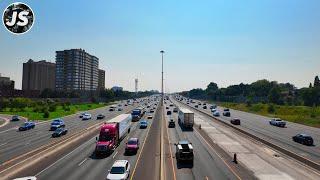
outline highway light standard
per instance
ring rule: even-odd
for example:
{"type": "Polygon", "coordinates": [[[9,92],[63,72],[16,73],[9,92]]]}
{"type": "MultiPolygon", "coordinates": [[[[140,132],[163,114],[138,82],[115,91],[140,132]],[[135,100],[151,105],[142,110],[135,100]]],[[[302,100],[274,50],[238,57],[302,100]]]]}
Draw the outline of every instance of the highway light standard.
{"type": "Polygon", "coordinates": [[[162,50],[160,51],[162,58],[162,81],[161,88],[162,100],[161,105],[163,106],[164,97],[163,86],[163,57],[164,51],[162,50]]]}

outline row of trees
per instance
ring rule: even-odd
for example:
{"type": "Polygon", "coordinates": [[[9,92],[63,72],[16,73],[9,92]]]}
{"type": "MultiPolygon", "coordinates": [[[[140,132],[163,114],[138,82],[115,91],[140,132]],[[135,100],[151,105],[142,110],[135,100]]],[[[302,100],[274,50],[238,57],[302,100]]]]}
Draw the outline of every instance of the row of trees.
{"type": "MultiPolygon", "coordinates": [[[[65,98],[67,96],[63,96],[56,91],[44,90],[43,94],[43,98],[38,99],[22,98],[0,98],[0,111],[9,108],[10,111],[25,111],[25,108],[31,108],[35,112],[39,112],[43,113],[48,112],[54,112],[58,106],[62,106],[65,111],[70,111],[70,107],[71,103],[67,101],[62,102],[58,99],[54,99],[57,97],[65,98]],[[56,94],[59,94],[59,96],[52,96],[56,94]]],[[[107,103],[108,102],[119,100],[136,98],[143,97],[151,95],[155,93],[154,91],[148,91],[140,92],[136,93],[127,91],[113,91],[109,89],[101,90],[98,94],[98,96],[94,95],[87,98],[93,103],[97,103],[102,100],[107,103]]],[[[72,95],[67,97],[77,98],[81,96],[73,96],[76,94],[80,92],[69,92],[62,95],[72,95]]]]}
{"type": "Polygon", "coordinates": [[[207,99],[215,101],[230,102],[239,102],[256,103],[260,102],[265,103],[270,103],[282,105],[284,104],[293,105],[297,105],[316,106],[320,105],[320,81],[317,75],[315,78],[314,85],[310,84],[308,88],[304,88],[298,89],[293,84],[287,83],[279,83],[275,81],[259,80],[250,84],[244,84],[232,85],[226,88],[219,88],[216,83],[212,82],[208,85],[206,89],[201,89],[199,88],[190,90],[190,91],[181,92],[182,95],[192,98],[199,99],[207,99]]]}

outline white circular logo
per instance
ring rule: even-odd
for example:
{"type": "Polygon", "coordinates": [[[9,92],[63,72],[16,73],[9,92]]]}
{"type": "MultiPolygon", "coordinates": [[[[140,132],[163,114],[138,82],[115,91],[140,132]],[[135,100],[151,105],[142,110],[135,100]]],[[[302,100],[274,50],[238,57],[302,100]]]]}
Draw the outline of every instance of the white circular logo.
{"type": "Polygon", "coordinates": [[[28,32],[32,27],[34,23],[35,19],[34,13],[33,12],[31,8],[27,5],[23,3],[19,2],[16,2],[11,4],[4,10],[3,15],[3,23],[7,30],[12,33],[15,34],[22,34],[28,32]]]}

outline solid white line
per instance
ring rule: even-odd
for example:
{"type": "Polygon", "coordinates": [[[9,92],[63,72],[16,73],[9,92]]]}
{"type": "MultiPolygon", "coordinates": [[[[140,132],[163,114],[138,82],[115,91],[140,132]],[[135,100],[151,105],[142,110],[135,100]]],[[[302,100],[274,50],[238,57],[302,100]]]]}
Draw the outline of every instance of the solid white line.
{"type": "Polygon", "coordinates": [[[115,157],[118,153],[118,151],[116,151],[112,158],[114,159],[115,157]]]}
{"type": "Polygon", "coordinates": [[[91,140],[95,138],[92,138],[92,139],[83,144],[79,146],[75,149],[69,153],[58,160],[56,161],[52,164],[41,171],[34,176],[39,176],[39,175],[53,166],[68,156],[77,150],[81,147],[85,145],[91,141],[91,140]]]}
{"type": "Polygon", "coordinates": [[[86,158],[77,165],[80,166],[88,159],[86,158]]]}
{"type": "Polygon", "coordinates": [[[18,126],[13,127],[11,128],[0,132],[0,134],[11,130],[17,130],[18,126]]]}

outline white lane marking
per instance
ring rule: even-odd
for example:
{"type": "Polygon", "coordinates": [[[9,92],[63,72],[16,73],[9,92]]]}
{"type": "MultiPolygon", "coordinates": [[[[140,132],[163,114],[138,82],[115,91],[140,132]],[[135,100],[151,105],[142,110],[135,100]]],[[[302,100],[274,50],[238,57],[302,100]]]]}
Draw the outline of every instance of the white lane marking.
{"type": "Polygon", "coordinates": [[[86,158],[77,165],[80,166],[88,159],[86,158]]]}
{"type": "Polygon", "coordinates": [[[39,175],[53,166],[59,162],[64,159],[71,154],[77,150],[81,147],[91,142],[91,140],[95,139],[93,137],[92,139],[82,144],[72,151],[58,160],[53,163],[49,166],[44,169],[35,175],[35,176],[39,176],[39,175]]]}
{"type": "Polygon", "coordinates": [[[11,130],[17,130],[18,126],[16,126],[14,127],[0,132],[0,134],[11,130]]]}
{"type": "Polygon", "coordinates": [[[7,144],[9,142],[5,142],[5,143],[0,144],[0,146],[3,146],[7,144]]]}
{"type": "Polygon", "coordinates": [[[29,145],[31,142],[32,141],[28,141],[25,145],[29,145]]]}
{"type": "Polygon", "coordinates": [[[8,123],[9,125],[10,120],[8,118],[0,117],[0,119],[4,120],[5,122],[1,125],[0,126],[1,127],[3,127],[7,125],[8,123]]]}
{"type": "Polygon", "coordinates": [[[112,158],[114,159],[115,157],[118,153],[118,151],[116,151],[112,158]]]}

